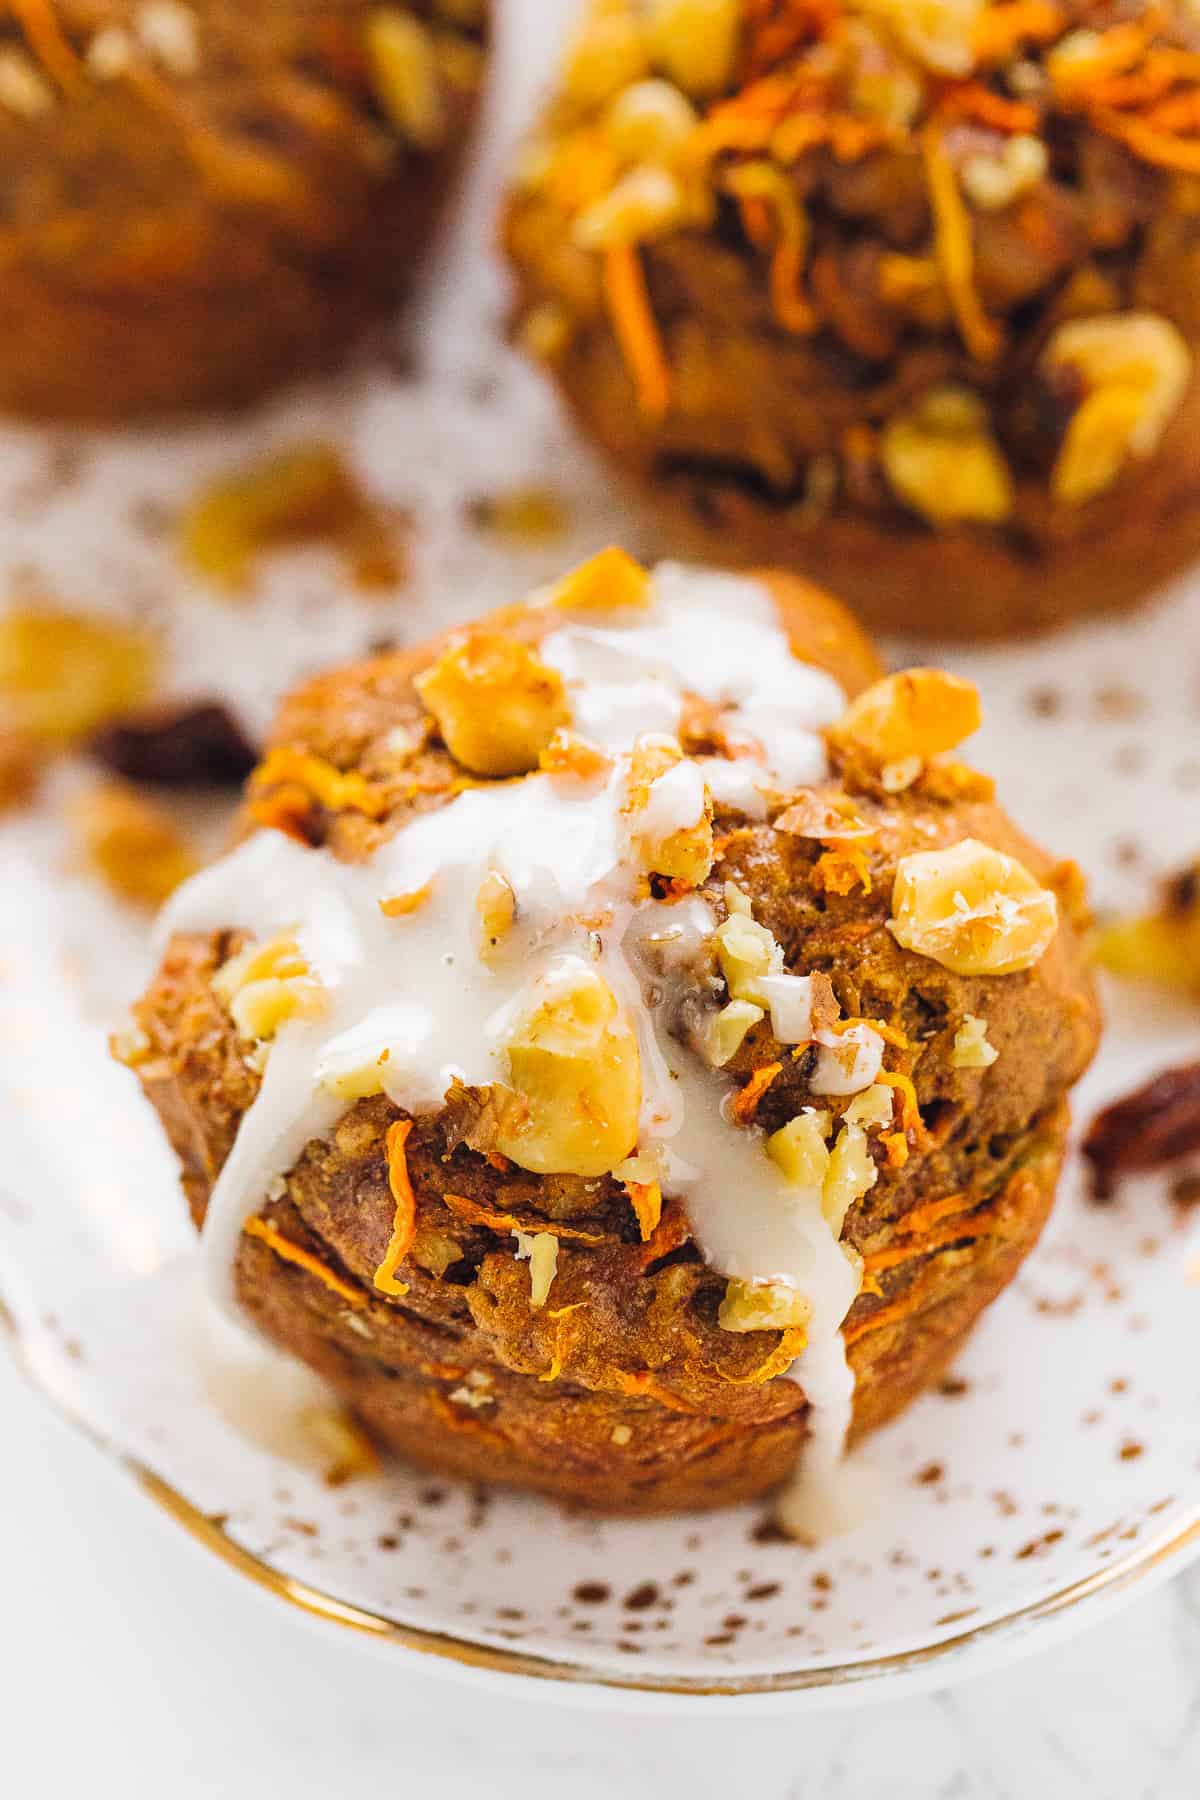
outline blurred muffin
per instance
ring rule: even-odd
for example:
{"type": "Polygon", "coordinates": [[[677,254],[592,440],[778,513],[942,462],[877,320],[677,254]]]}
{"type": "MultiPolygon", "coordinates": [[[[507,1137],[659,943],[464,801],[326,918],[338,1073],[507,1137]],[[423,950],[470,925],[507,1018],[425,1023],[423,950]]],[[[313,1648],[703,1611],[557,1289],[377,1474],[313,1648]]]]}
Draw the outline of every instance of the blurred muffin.
{"type": "Polygon", "coordinates": [[[115,421],[158,411],[248,402],[288,378],[334,363],[369,323],[387,314],[410,281],[452,177],[477,100],[484,54],[487,0],[408,0],[374,6],[361,0],[268,0],[249,8],[233,0],[20,0],[0,22],[0,407],[34,416],[115,421]]]}
{"type": "Polygon", "coordinates": [[[1106,0],[597,0],[570,53],[555,100],[517,168],[505,233],[518,284],[519,339],[551,370],[584,426],[721,560],[768,560],[816,573],[879,627],[962,637],[1019,634],[1137,599],[1200,552],[1200,391],[1193,360],[1200,329],[1200,33],[1194,8],[1106,0]]]}
{"type": "Polygon", "coordinates": [[[723,1505],[764,1492],[801,1464],[788,1518],[808,1534],[838,1523],[837,1472],[844,1441],[890,1416],[935,1376],[1035,1241],[1052,1200],[1067,1128],[1066,1094],[1095,1045],[1096,1013],[1078,939],[1080,878],[1023,838],[993,802],[990,783],[947,754],[979,721],[973,688],[930,669],[885,679],[846,613],[795,577],[738,578],[663,566],[651,576],[614,550],[537,597],[424,650],[387,655],[315,680],[289,700],[249,792],[242,843],[171,901],[164,959],[121,1050],[167,1127],[218,1292],[331,1381],[381,1439],[426,1466],[633,1513],[723,1505]]]}

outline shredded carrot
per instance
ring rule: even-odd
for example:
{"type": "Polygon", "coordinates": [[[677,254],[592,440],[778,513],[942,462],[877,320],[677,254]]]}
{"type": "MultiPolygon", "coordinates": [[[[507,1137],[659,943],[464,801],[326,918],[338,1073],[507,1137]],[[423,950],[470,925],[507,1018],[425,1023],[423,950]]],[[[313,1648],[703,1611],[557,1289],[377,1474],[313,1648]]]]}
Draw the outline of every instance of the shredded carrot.
{"type": "Polygon", "coordinates": [[[783,1066],[780,1061],[757,1068],[732,1102],[731,1109],[738,1123],[747,1124],[753,1120],[762,1097],[782,1071],[783,1066]]]}
{"type": "Polygon", "coordinates": [[[881,1069],[876,1077],[878,1081],[897,1090],[901,1098],[901,1125],[904,1131],[912,1130],[916,1135],[923,1135],[924,1127],[917,1101],[915,1087],[910,1077],[898,1072],[881,1069]]]}
{"type": "Polygon", "coordinates": [[[802,1352],[808,1339],[804,1327],[792,1327],[782,1333],[778,1344],[765,1361],[747,1376],[735,1377],[718,1370],[719,1377],[728,1384],[738,1386],[759,1386],[785,1372],[802,1352]]]}
{"type": "Polygon", "coordinates": [[[768,251],[772,242],[772,230],[770,210],[762,196],[744,195],[739,198],[738,204],[743,230],[749,243],[759,251],[768,251]]]}
{"type": "Polygon", "coordinates": [[[665,1211],[656,1229],[643,1246],[640,1255],[641,1265],[646,1267],[680,1247],[689,1240],[691,1234],[686,1216],[681,1207],[671,1207],[665,1211]]]}
{"type": "Polygon", "coordinates": [[[663,1202],[660,1184],[656,1181],[645,1183],[628,1181],[623,1184],[638,1222],[642,1240],[647,1243],[652,1239],[661,1219],[663,1202]]]}
{"type": "Polygon", "coordinates": [[[330,811],[353,810],[378,819],[386,810],[387,802],[358,771],[341,771],[322,757],[287,746],[279,746],[271,750],[252,778],[252,791],[279,785],[295,784],[315,801],[330,811]]]}
{"type": "Polygon", "coordinates": [[[881,1135],[880,1141],[884,1148],[889,1168],[902,1169],[909,1159],[909,1150],[906,1134],[901,1131],[881,1135]]]}
{"type": "Polygon", "coordinates": [[[864,1257],[864,1268],[874,1274],[933,1253],[957,1242],[974,1241],[981,1237],[992,1235],[1004,1235],[1006,1230],[1004,1222],[992,1216],[982,1215],[978,1217],[957,1217],[917,1241],[887,1248],[864,1257]]]}
{"type": "Polygon", "coordinates": [[[447,1381],[458,1381],[463,1379],[467,1372],[465,1368],[459,1365],[432,1361],[419,1364],[421,1374],[435,1379],[447,1381]]]}
{"type": "Polygon", "coordinates": [[[538,1378],[539,1383],[550,1383],[556,1381],[561,1375],[564,1364],[564,1338],[562,1322],[568,1316],[582,1309],[587,1303],[577,1302],[550,1311],[547,1316],[556,1320],[555,1337],[555,1347],[550,1365],[538,1378]]]}
{"type": "Polygon", "coordinates": [[[590,1245],[603,1243],[603,1236],[540,1218],[532,1221],[523,1220],[515,1215],[489,1208],[462,1195],[446,1192],[441,1197],[448,1209],[467,1222],[507,1234],[517,1230],[530,1235],[548,1233],[559,1238],[590,1245]]]}
{"type": "Polygon", "coordinates": [[[855,1324],[844,1326],[842,1331],[843,1341],[847,1348],[869,1333],[897,1322],[915,1310],[919,1302],[918,1297],[909,1292],[899,1300],[876,1310],[855,1324]]]}
{"type": "Polygon", "coordinates": [[[1170,133],[1160,131],[1140,120],[1106,109],[1098,109],[1091,116],[1099,130],[1123,143],[1143,160],[1156,166],[1185,173],[1200,173],[1200,140],[1180,138],[1170,133]]]}
{"type": "Polygon", "coordinates": [[[313,1254],[290,1240],[260,1217],[251,1217],[243,1227],[244,1234],[263,1242],[282,1260],[303,1269],[320,1281],[332,1292],[355,1308],[362,1308],[368,1303],[363,1293],[340,1278],[313,1254]]]}
{"type": "Polygon", "coordinates": [[[776,318],[784,328],[799,335],[814,332],[818,323],[817,313],[805,298],[802,290],[807,251],[807,243],[801,238],[781,238],[772,255],[769,270],[769,291],[776,318]]]}
{"type": "Polygon", "coordinates": [[[617,1372],[618,1384],[622,1392],[632,1397],[653,1399],[669,1410],[687,1414],[696,1414],[700,1409],[685,1401],[661,1384],[650,1371],[634,1372],[617,1372]]]}
{"type": "Polygon", "coordinates": [[[940,100],[937,111],[942,119],[967,119],[1006,133],[1036,133],[1040,122],[1039,109],[1027,102],[1012,100],[997,94],[979,81],[969,81],[949,88],[940,100]]]}
{"type": "Polygon", "coordinates": [[[10,0],[10,9],[17,19],[35,56],[61,89],[68,94],[78,93],[83,85],[83,69],[79,58],[63,31],[51,0],[10,0]]]}
{"type": "Polygon", "coordinates": [[[896,1230],[906,1236],[917,1236],[934,1224],[949,1216],[961,1213],[971,1205],[970,1197],[964,1192],[958,1192],[913,1208],[897,1222],[896,1230]]]}
{"type": "Polygon", "coordinates": [[[954,167],[946,150],[941,126],[933,121],[921,130],[921,144],[935,225],[935,257],[963,339],[971,355],[984,362],[994,359],[1001,347],[1001,333],[993,321],[986,316],[974,283],[974,252],[971,217],[960,192],[954,167]]]}
{"type": "Polygon", "coordinates": [[[639,408],[648,419],[659,420],[667,413],[670,402],[670,375],[660,334],[651,309],[640,252],[635,245],[610,247],[604,258],[604,283],[606,298],[618,342],[635,386],[639,408]]]}
{"type": "Polygon", "coordinates": [[[396,1279],[396,1270],[412,1245],[416,1227],[415,1214],[415,1199],[407,1166],[406,1143],[413,1127],[411,1120],[400,1120],[389,1126],[384,1140],[390,1189],[395,1205],[392,1235],[383,1261],[374,1274],[374,1284],[382,1293],[398,1297],[408,1292],[408,1286],[396,1279]]]}
{"type": "Polygon", "coordinates": [[[813,879],[824,892],[846,897],[861,885],[865,894],[870,894],[873,884],[866,855],[862,847],[856,844],[847,844],[838,848],[825,850],[814,866],[813,879]]]}

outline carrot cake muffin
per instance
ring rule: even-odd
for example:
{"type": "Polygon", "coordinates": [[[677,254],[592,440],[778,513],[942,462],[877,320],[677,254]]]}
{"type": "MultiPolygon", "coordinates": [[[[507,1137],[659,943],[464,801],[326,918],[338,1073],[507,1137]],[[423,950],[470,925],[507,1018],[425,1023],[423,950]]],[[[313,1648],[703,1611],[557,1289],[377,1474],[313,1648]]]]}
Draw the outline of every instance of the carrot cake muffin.
{"type": "Polygon", "coordinates": [[[284,380],[336,361],[367,324],[386,314],[410,280],[456,165],[480,86],[488,0],[258,0],[14,0],[0,11],[0,407],[35,416],[114,421],[157,411],[247,402],[284,380]]]}
{"type": "Polygon", "coordinates": [[[238,847],[176,894],[162,919],[163,962],[121,1045],[175,1146],[215,1292],[330,1380],[380,1438],[421,1464],[626,1512],[712,1507],[758,1495],[801,1467],[786,1516],[804,1534],[838,1523],[836,1472],[846,1439],[887,1419],[935,1376],[1034,1243],[1051,1204],[1067,1131],[1066,1093],[1093,1053],[1098,1019],[1080,948],[1081,878],[1021,835],[993,801],[991,784],[952,755],[980,717],[974,688],[930,668],[882,678],[870,647],[841,608],[797,578],[642,568],[614,549],[542,593],[422,650],[388,654],[315,680],[288,700],[248,794],[238,847]]]}
{"type": "Polygon", "coordinates": [[[779,562],[826,580],[876,627],[962,637],[1022,634],[1137,599],[1200,552],[1200,385],[1193,370],[1200,329],[1200,19],[1174,0],[597,0],[570,51],[556,97],[517,167],[504,233],[518,283],[517,336],[552,373],[585,428],[719,560],[779,562]]]}

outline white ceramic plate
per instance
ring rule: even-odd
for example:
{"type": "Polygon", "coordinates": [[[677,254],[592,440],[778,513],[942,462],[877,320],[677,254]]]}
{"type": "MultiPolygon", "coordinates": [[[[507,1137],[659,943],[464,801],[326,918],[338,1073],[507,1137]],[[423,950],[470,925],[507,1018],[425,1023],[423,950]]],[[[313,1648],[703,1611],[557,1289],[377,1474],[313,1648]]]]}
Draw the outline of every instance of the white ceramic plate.
{"type": "MultiPolygon", "coordinates": [[[[951,1380],[872,1442],[887,1497],[877,1522],[820,1552],[773,1540],[762,1509],[651,1523],[600,1523],[529,1500],[482,1495],[400,1470],[338,1490],[238,1434],[211,1403],[193,1353],[193,1246],[170,1160],[131,1078],[107,1060],[103,1035],[150,967],[145,923],[115,908],[70,867],[57,818],[79,772],[65,769],[40,815],[0,830],[0,1138],[0,1293],[29,1373],[213,1550],[311,1612],[458,1667],[574,1682],[609,1700],[730,1693],[781,1706],[966,1672],[1033,1643],[1184,1557],[1200,1538],[1200,1348],[1194,1271],[1200,1239],[1157,1179],[1128,1184],[1114,1207],[1091,1206],[1073,1165],[1051,1227],[1020,1279],[987,1316],[951,1380]]],[[[0,512],[6,569],[28,569],[64,603],[149,616],[169,639],[179,691],[229,694],[257,724],[294,675],[388,635],[408,638],[512,596],[614,537],[649,552],[648,528],[617,505],[537,382],[499,347],[500,281],[481,249],[501,152],[546,45],[550,0],[515,0],[488,154],[424,319],[420,373],[409,380],[372,366],[238,424],[118,438],[0,434],[0,512]],[[412,581],[393,602],[370,604],[339,589],[337,568],[322,554],[281,558],[241,609],[212,598],[182,575],[157,524],[208,473],[279,442],[336,437],[381,496],[413,511],[412,581]],[[471,528],[470,500],[527,483],[551,485],[573,518],[557,541],[517,550],[471,528]]],[[[1030,648],[946,657],[982,684],[990,717],[977,751],[1022,823],[1087,866],[1102,904],[1128,903],[1147,894],[1152,876],[1199,850],[1196,653],[1200,588],[1140,616],[1030,648]]],[[[1108,1045],[1078,1098],[1079,1117],[1197,1046],[1197,1013],[1182,1002],[1114,995],[1108,1045]]]]}

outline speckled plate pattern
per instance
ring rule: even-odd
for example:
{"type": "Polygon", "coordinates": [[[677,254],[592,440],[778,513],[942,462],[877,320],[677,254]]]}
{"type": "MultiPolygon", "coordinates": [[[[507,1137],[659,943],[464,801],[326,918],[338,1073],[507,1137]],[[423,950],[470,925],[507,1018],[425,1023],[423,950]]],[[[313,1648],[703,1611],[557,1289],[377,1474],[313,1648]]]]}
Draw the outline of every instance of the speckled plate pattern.
{"type": "MultiPolygon", "coordinates": [[[[0,829],[0,1301],[31,1376],[211,1548],[288,1599],[386,1643],[513,1679],[543,1676],[625,1693],[777,1695],[779,1705],[926,1670],[940,1682],[1027,1643],[1190,1553],[1200,1536],[1200,1226],[1171,1198],[1169,1178],[1133,1181],[1104,1209],[1088,1200],[1076,1159],[1042,1245],[978,1330],[951,1376],[870,1444],[885,1496],[875,1522],[819,1551],[780,1541],[764,1508],[649,1523],[602,1522],[519,1497],[483,1494],[396,1468],[337,1489],[235,1430],[213,1403],[194,1355],[195,1249],[168,1155],[131,1077],[108,1061],[104,1036],[151,966],[147,922],[106,899],[71,863],[59,820],[81,771],[64,765],[38,813],[0,829]]],[[[416,354],[383,355],[246,421],[119,437],[0,433],[0,569],[77,606],[144,618],[164,633],[178,692],[227,695],[256,727],[296,675],[382,639],[414,640],[437,624],[510,598],[614,537],[647,557],[669,548],[608,489],[536,380],[501,347],[502,281],[483,250],[499,167],[550,44],[551,0],[517,0],[500,53],[500,92],[477,177],[414,335],[416,354]],[[346,591],[335,563],[320,551],[274,559],[253,599],[231,607],[180,570],[163,523],[207,475],[276,445],[321,437],[340,443],[378,496],[412,518],[409,581],[395,597],[373,601],[346,591]],[[533,485],[554,490],[564,527],[546,542],[515,545],[480,526],[479,498],[533,485]]],[[[1142,614],[1024,649],[948,653],[944,660],[981,684],[989,719],[973,751],[1024,826],[1085,865],[1103,907],[1144,901],[1155,875],[1200,851],[1200,584],[1184,585],[1142,614]]],[[[1076,1101],[1079,1120],[1161,1067],[1197,1054],[1200,1014],[1185,1001],[1112,990],[1107,1045],[1076,1101]]]]}

